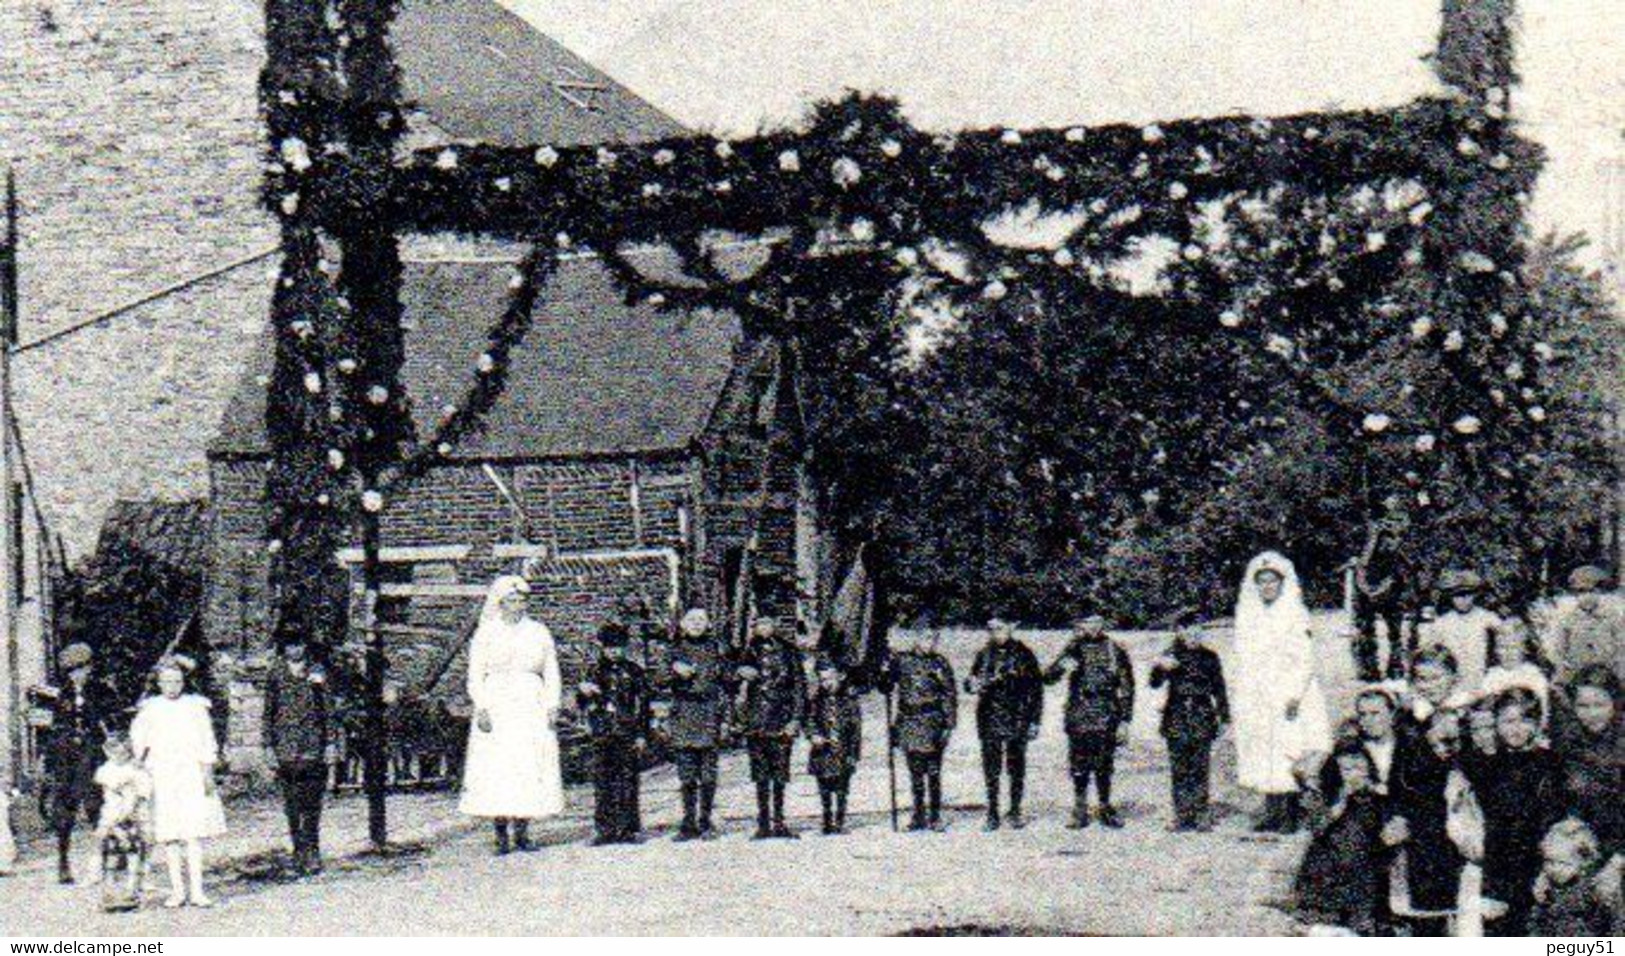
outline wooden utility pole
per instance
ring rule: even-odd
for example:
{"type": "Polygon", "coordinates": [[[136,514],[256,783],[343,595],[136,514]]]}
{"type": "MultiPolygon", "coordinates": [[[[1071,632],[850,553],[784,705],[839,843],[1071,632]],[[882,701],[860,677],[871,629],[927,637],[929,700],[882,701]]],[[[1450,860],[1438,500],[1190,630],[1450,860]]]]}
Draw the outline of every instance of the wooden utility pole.
{"type": "Polygon", "coordinates": [[[17,272],[18,220],[14,170],[7,168],[5,179],[5,220],[4,245],[0,249],[0,629],[5,645],[7,707],[5,725],[9,777],[13,784],[22,776],[24,760],[21,729],[24,717],[24,707],[17,619],[20,602],[17,585],[21,558],[17,519],[17,502],[14,490],[11,431],[11,358],[17,339],[19,309],[17,272]]]}

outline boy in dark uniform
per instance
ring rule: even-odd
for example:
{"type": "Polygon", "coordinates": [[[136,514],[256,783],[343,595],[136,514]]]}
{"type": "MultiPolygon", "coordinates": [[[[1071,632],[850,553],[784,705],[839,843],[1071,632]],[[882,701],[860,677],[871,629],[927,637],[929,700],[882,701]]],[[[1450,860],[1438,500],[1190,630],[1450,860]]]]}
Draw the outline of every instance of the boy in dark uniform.
{"type": "Polygon", "coordinates": [[[975,657],[965,690],[978,696],[977,723],[988,803],[986,829],[997,830],[1001,824],[999,797],[1001,775],[1007,770],[1010,778],[1009,823],[1015,830],[1026,826],[1021,810],[1024,793],[1026,744],[1036,737],[1042,714],[1043,675],[1034,652],[1014,636],[1014,626],[998,618],[989,622],[990,640],[975,657]]]}
{"type": "Polygon", "coordinates": [[[293,628],[281,627],[278,637],[282,658],[272,666],[266,682],[263,722],[266,743],[276,763],[293,852],[293,867],[300,875],[313,875],[322,869],[320,850],[320,818],[327,777],[326,757],[329,731],[330,692],[325,669],[308,661],[308,647],[303,634],[293,628]]]}
{"type": "Polygon", "coordinates": [[[1173,646],[1152,665],[1149,681],[1151,688],[1168,687],[1159,729],[1167,744],[1170,761],[1174,830],[1211,830],[1209,809],[1211,750],[1215,739],[1229,719],[1227,694],[1219,657],[1204,644],[1204,632],[1194,628],[1178,630],[1173,646]]]}
{"type": "Polygon", "coordinates": [[[882,678],[882,690],[898,694],[891,743],[904,752],[910,777],[913,807],[909,830],[944,830],[941,815],[942,798],[941,781],[942,757],[950,737],[957,724],[957,683],[950,663],[938,650],[939,632],[928,628],[919,632],[914,646],[892,657],[888,662],[882,678]]]}
{"type": "Polygon", "coordinates": [[[747,742],[751,775],[756,787],[758,814],[757,839],[794,837],[784,818],[785,789],[789,781],[791,751],[805,713],[807,684],[799,649],[787,635],[781,635],[774,620],[763,617],[754,622],[749,643],[738,654],[735,674],[743,689],[741,720],[747,742]]]}
{"type": "Polygon", "coordinates": [[[52,706],[52,724],[45,755],[46,786],[41,790],[42,814],[50,823],[57,837],[59,883],[68,884],[75,882],[70,861],[72,833],[81,814],[94,825],[100,813],[101,791],[94,781],[107,737],[107,725],[117,716],[112,689],[93,674],[93,652],[86,644],[74,643],[63,649],[58,659],[59,668],[66,678],[52,706]]]}
{"type": "Polygon", "coordinates": [[[1089,781],[1093,776],[1100,807],[1100,822],[1113,829],[1123,825],[1112,803],[1111,794],[1116,748],[1125,741],[1134,701],[1134,679],[1128,653],[1107,635],[1105,618],[1093,615],[1074,621],[1072,639],[1057,660],[1044,673],[1045,684],[1056,683],[1070,672],[1064,723],[1069,744],[1069,765],[1074,787],[1075,802],[1069,828],[1080,829],[1089,825],[1088,796],[1089,781]]]}
{"type": "Polygon", "coordinates": [[[587,716],[594,743],[595,827],[594,845],[637,842],[641,828],[639,793],[641,764],[650,719],[648,683],[644,669],[626,656],[630,635],[626,626],[615,619],[601,626],[598,634],[601,656],[591,679],[577,686],[581,705],[587,716]]]}
{"type": "Polygon", "coordinates": [[[844,833],[850,782],[861,755],[861,710],[857,695],[839,665],[829,657],[821,657],[817,665],[818,685],[809,703],[807,721],[810,740],[809,773],[817,779],[822,807],[822,832],[827,835],[844,833]]]}
{"type": "Polygon", "coordinates": [[[696,608],[687,612],[680,622],[680,640],[671,650],[670,710],[666,723],[667,738],[680,781],[684,814],[677,840],[711,839],[717,836],[711,819],[717,785],[718,750],[727,700],[721,657],[713,639],[709,615],[704,609],[696,608]]]}

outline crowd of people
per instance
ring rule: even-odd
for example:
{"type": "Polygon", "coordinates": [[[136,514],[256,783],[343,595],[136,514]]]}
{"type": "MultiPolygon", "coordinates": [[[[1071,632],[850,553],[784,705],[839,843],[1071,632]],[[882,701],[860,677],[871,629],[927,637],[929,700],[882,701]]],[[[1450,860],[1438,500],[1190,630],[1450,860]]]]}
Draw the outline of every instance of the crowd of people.
{"type": "MultiPolygon", "coordinates": [[[[1168,754],[1173,831],[1211,830],[1212,750],[1228,725],[1235,741],[1237,783],[1264,800],[1254,830],[1278,834],[1311,830],[1294,886],[1294,911],[1314,932],[1601,935],[1620,932],[1625,739],[1618,699],[1625,653],[1625,621],[1597,598],[1607,576],[1590,567],[1573,574],[1571,602],[1524,620],[1481,607],[1482,581],[1467,571],[1442,576],[1446,610],[1408,629],[1397,619],[1388,632],[1390,666],[1379,672],[1365,642],[1355,644],[1362,677],[1347,718],[1337,722],[1295,568],[1285,556],[1267,551],[1248,564],[1237,598],[1232,648],[1221,658],[1204,627],[1184,627],[1150,664],[1147,683],[1165,694],[1158,727],[1168,754]]],[[[817,780],[823,834],[846,832],[850,782],[863,753],[860,696],[873,690],[887,696],[890,740],[908,770],[911,831],[944,830],[942,768],[964,694],[972,695],[986,797],[985,829],[1024,828],[1028,745],[1040,732],[1046,686],[1065,684],[1063,728],[1074,797],[1067,827],[1124,826],[1112,796],[1115,763],[1135,710],[1137,681],[1131,656],[1097,614],[1078,618],[1060,655],[1046,667],[1008,621],[994,619],[962,683],[928,626],[879,659],[853,660],[832,629],[810,643],[764,616],[735,647],[720,639],[705,609],[688,610],[664,654],[635,659],[627,623],[613,618],[598,633],[599,654],[574,686],[565,687],[551,631],[528,614],[529,586],[522,576],[502,576],[491,586],[469,649],[467,694],[472,706],[458,807],[466,815],[490,820],[498,854],[534,849],[530,825],[565,808],[558,718],[568,704],[584,719],[592,746],[596,844],[641,840],[640,778],[656,745],[674,764],[682,795],[678,841],[715,839],[719,752],[742,740],[757,801],[755,839],[794,839],[785,804],[797,739],[809,741],[806,772],[817,780]]],[[[76,818],[96,820],[95,863],[109,909],[138,906],[148,849],[162,846],[171,883],[165,906],[207,905],[200,843],[226,828],[214,782],[217,750],[206,698],[187,691],[189,661],[167,656],[127,732],[106,732],[88,648],[76,644],[61,655],[67,679],[55,709],[47,808],[58,833],[61,879],[72,882],[69,846],[76,818]]],[[[299,634],[279,633],[279,655],[264,688],[266,741],[282,785],[297,871],[320,871],[320,806],[328,772],[332,688],[299,634]]]]}

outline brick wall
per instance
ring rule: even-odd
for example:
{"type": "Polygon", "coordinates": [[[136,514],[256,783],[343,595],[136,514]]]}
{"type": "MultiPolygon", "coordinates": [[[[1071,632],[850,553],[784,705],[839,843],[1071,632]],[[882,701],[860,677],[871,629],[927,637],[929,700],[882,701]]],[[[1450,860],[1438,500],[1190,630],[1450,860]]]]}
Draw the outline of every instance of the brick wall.
{"type": "Polygon", "coordinates": [[[256,80],[262,56],[259,4],[253,0],[8,0],[0,4],[0,33],[6,48],[0,59],[0,155],[16,163],[22,218],[21,294],[24,341],[268,247],[276,240],[271,221],[257,208],[261,128],[257,113],[256,80]]]}

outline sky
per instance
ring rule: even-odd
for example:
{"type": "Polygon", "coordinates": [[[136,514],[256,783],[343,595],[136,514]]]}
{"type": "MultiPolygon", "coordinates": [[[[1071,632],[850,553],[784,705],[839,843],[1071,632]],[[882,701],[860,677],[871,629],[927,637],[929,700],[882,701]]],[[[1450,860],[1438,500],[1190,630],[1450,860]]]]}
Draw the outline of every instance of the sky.
{"type": "MultiPolygon", "coordinates": [[[[893,94],[916,123],[935,130],[976,126],[1135,122],[1242,112],[1270,115],[1322,109],[1391,106],[1437,89],[1423,56],[1434,47],[1439,20],[1439,0],[498,0],[668,113],[693,128],[739,135],[796,121],[808,104],[852,88],[893,94]]],[[[1599,239],[1625,215],[1625,170],[1611,186],[1601,165],[1625,151],[1625,4],[1616,0],[1524,0],[1519,26],[1522,87],[1513,101],[1524,132],[1547,147],[1551,158],[1532,209],[1536,228],[1586,232],[1599,239]]]]}

